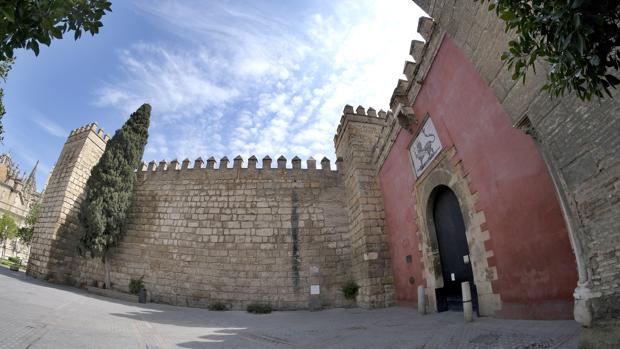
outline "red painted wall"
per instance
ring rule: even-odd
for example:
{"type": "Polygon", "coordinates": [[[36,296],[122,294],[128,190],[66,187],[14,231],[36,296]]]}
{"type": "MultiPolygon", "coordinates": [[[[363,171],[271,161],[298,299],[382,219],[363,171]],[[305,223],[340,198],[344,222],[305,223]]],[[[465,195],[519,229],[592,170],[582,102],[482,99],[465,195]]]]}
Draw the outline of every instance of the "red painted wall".
{"type": "MultiPolygon", "coordinates": [[[[531,139],[521,131],[514,128],[492,91],[452,40],[446,36],[413,107],[420,119],[429,112],[445,149],[455,146],[457,152],[455,157],[461,160],[471,181],[470,187],[479,193],[478,210],[483,210],[487,220],[486,227],[492,235],[486,246],[494,251],[495,256],[489,259],[489,266],[497,266],[498,280],[493,282],[493,290],[500,293],[503,306],[498,316],[521,318],[570,318],[572,310],[572,293],[577,281],[575,260],[558,203],[546,168],[531,139]]],[[[415,198],[412,189],[415,182],[407,148],[413,136],[402,130],[378,175],[385,205],[385,219],[391,250],[397,301],[416,301],[416,287],[423,281],[416,229],[415,198]],[[414,263],[406,264],[406,255],[412,255],[414,263]],[[415,277],[415,284],[408,283],[411,276],[415,277]]]]}
{"type": "Polygon", "coordinates": [[[385,223],[392,259],[392,267],[394,275],[396,298],[398,302],[417,302],[417,286],[427,284],[423,280],[422,255],[419,249],[419,241],[417,235],[417,217],[415,209],[415,193],[413,189],[415,181],[407,148],[412,136],[401,130],[379,174],[379,182],[384,200],[385,223]],[[410,254],[412,263],[407,263],[405,258],[410,254]],[[413,284],[409,281],[411,277],[415,279],[413,284]]]}

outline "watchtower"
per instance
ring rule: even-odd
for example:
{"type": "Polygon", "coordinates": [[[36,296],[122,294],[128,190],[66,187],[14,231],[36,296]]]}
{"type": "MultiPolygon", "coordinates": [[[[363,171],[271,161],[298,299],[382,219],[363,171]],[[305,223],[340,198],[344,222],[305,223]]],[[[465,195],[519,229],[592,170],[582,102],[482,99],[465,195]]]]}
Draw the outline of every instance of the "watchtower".
{"type": "Polygon", "coordinates": [[[35,226],[30,256],[27,270],[27,274],[38,278],[44,278],[58,282],[70,282],[72,261],[75,255],[76,243],[79,239],[77,225],[77,214],[91,170],[97,164],[105,149],[109,136],[95,124],[91,123],[72,131],[66,141],[49,180],[41,205],[40,216],[35,226]]]}

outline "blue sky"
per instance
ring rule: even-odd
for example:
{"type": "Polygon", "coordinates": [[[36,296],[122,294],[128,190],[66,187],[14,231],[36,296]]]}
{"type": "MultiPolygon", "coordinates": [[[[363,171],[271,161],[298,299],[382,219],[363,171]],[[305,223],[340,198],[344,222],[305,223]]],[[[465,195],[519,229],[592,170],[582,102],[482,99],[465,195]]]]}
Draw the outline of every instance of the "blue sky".
{"type": "Polygon", "coordinates": [[[56,160],[70,130],[94,121],[111,134],[122,125],[132,111],[146,101],[153,106],[149,141],[144,156],[146,161],[205,157],[270,156],[334,158],[333,137],[345,103],[387,110],[391,93],[402,73],[404,61],[412,59],[408,54],[410,41],[416,37],[417,19],[423,12],[410,0],[373,1],[369,0],[335,1],[260,1],[139,0],[135,1],[113,1],[112,12],[105,16],[102,31],[95,37],[87,35],[75,42],[71,36],[52,42],[51,47],[43,47],[38,58],[30,51],[17,51],[17,60],[4,86],[7,114],[3,120],[6,133],[2,152],[10,152],[22,169],[27,171],[40,159],[37,181],[41,187],[56,160]]]}

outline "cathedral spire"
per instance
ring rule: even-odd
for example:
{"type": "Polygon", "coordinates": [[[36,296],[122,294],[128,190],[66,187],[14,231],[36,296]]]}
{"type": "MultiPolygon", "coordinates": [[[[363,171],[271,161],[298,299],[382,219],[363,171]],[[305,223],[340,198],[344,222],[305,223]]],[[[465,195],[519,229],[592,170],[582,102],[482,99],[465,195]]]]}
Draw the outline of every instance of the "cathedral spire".
{"type": "Polygon", "coordinates": [[[32,186],[33,190],[36,191],[36,172],[39,162],[39,160],[38,159],[30,174],[26,181],[26,186],[32,186]]]}

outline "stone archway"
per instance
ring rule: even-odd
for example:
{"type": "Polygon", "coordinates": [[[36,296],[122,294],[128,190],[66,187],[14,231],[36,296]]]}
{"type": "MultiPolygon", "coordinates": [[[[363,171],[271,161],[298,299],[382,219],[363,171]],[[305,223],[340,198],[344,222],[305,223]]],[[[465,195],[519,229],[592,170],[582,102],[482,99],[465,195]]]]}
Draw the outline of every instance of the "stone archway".
{"type": "MultiPolygon", "coordinates": [[[[433,190],[428,208],[432,208],[432,217],[438,244],[439,255],[441,263],[441,270],[444,283],[444,287],[436,290],[436,295],[438,311],[447,310],[462,310],[462,282],[469,282],[470,286],[474,285],[473,273],[470,261],[470,255],[462,212],[455,193],[448,186],[440,185],[433,190]]],[[[477,310],[477,300],[475,287],[472,287],[473,305],[477,310]]]]}
{"type": "Polygon", "coordinates": [[[434,166],[428,170],[417,182],[415,186],[417,215],[420,219],[419,224],[419,236],[422,246],[422,262],[427,285],[425,292],[427,296],[429,311],[437,312],[437,299],[434,290],[444,287],[439,248],[432,209],[437,186],[447,186],[457,197],[465,226],[465,232],[469,247],[470,259],[474,281],[477,289],[480,314],[486,316],[492,315],[501,308],[500,296],[493,291],[491,282],[497,279],[497,271],[495,267],[490,267],[486,258],[493,257],[493,251],[486,248],[484,242],[490,239],[489,231],[483,226],[486,221],[484,212],[475,209],[475,205],[478,199],[478,193],[471,193],[467,177],[462,177],[462,164],[459,162],[453,166],[452,159],[457,151],[453,148],[443,152],[435,161],[434,166]]]}

